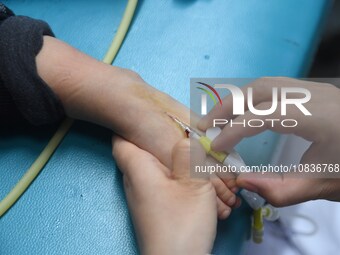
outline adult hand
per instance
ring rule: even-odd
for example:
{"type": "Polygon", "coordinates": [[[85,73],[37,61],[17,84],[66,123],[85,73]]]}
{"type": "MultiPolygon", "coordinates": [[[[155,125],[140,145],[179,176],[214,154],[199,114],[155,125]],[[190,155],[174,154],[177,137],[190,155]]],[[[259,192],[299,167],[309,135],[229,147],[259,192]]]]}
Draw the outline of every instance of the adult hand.
{"type": "Polygon", "coordinates": [[[217,218],[217,206],[216,193],[209,179],[198,178],[190,179],[190,157],[193,164],[204,164],[205,152],[195,140],[189,148],[189,139],[182,140],[174,147],[172,155],[173,161],[172,169],[167,167],[151,154],[126,141],[116,135],[113,139],[113,154],[123,175],[125,192],[142,254],[205,254],[210,253],[216,232],[217,218]]]}
{"type": "Polygon", "coordinates": [[[260,177],[261,174],[249,173],[240,175],[236,180],[238,186],[257,193],[264,197],[268,202],[274,206],[279,207],[292,205],[311,200],[324,199],[340,202],[340,181],[337,177],[337,179],[312,178],[294,177],[287,175],[281,175],[275,174],[269,177],[260,177]]]}
{"type": "MultiPolygon", "coordinates": [[[[303,81],[287,78],[262,78],[241,89],[246,97],[248,88],[252,88],[253,92],[253,104],[256,109],[269,109],[272,104],[272,91],[273,87],[281,88],[286,87],[296,87],[308,89],[311,94],[311,100],[303,105],[311,112],[312,116],[305,116],[296,106],[290,105],[287,108],[287,115],[281,117],[281,106],[274,113],[268,116],[263,116],[255,115],[246,109],[245,115],[239,116],[233,116],[232,111],[232,100],[231,96],[227,96],[223,101],[223,107],[217,106],[197,124],[201,130],[205,130],[212,125],[214,119],[232,119],[238,123],[252,119],[262,119],[265,124],[261,127],[255,127],[235,125],[225,125],[220,135],[216,137],[212,144],[212,148],[217,151],[228,150],[232,148],[244,138],[258,134],[268,129],[281,133],[292,133],[312,142],[311,146],[304,154],[301,160],[302,164],[339,164],[340,142],[340,90],[333,85],[320,83],[303,81]],[[286,119],[295,119],[298,123],[297,127],[284,127],[278,124],[274,125],[270,122],[266,122],[265,119],[278,119],[282,121],[283,117],[286,119]]],[[[313,199],[323,198],[333,200],[340,200],[339,197],[340,182],[336,179],[311,179],[293,178],[286,175],[281,178],[251,178],[255,176],[247,174],[248,175],[241,175],[237,180],[237,185],[259,193],[275,205],[287,205],[313,199]]],[[[301,94],[289,94],[290,98],[298,98],[301,94]]]]}
{"type": "MultiPolygon", "coordinates": [[[[244,94],[246,98],[248,88],[253,88],[253,104],[256,109],[269,109],[272,104],[272,91],[273,87],[281,88],[286,87],[296,87],[308,89],[311,94],[311,100],[303,105],[311,112],[312,116],[305,116],[295,105],[287,105],[287,116],[281,116],[281,109],[280,105],[272,115],[254,115],[251,111],[246,111],[244,115],[238,116],[233,116],[232,111],[232,99],[230,95],[223,99],[223,107],[217,106],[207,115],[203,117],[198,126],[201,130],[205,130],[211,126],[214,119],[232,119],[236,122],[246,121],[246,123],[251,119],[260,119],[264,121],[265,125],[258,127],[235,125],[232,126],[229,124],[224,127],[220,135],[216,137],[212,144],[212,148],[217,151],[228,150],[232,148],[244,138],[255,135],[269,129],[281,133],[292,133],[302,137],[307,140],[312,141],[312,144],[302,158],[301,163],[339,163],[340,141],[340,90],[333,85],[311,82],[302,81],[289,78],[263,78],[257,80],[249,85],[242,88],[244,94]],[[277,123],[274,125],[264,119],[277,119],[281,120],[284,119],[294,119],[298,121],[297,127],[285,127],[277,123]]],[[[293,98],[298,98],[301,94],[288,94],[293,98]]]]}

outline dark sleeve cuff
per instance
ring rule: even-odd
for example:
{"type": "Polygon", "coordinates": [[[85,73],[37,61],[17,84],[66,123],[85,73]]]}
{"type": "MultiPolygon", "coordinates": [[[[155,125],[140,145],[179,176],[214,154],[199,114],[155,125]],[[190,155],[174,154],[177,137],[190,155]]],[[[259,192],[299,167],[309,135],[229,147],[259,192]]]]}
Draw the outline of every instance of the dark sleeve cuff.
{"type": "Polygon", "coordinates": [[[34,125],[39,125],[48,124],[60,121],[64,116],[64,110],[60,101],[49,87],[38,75],[36,66],[35,57],[43,46],[43,35],[54,36],[48,24],[42,21],[20,16],[15,16],[8,18],[1,23],[0,28],[0,77],[4,86],[10,94],[17,108],[25,119],[34,125]]]}

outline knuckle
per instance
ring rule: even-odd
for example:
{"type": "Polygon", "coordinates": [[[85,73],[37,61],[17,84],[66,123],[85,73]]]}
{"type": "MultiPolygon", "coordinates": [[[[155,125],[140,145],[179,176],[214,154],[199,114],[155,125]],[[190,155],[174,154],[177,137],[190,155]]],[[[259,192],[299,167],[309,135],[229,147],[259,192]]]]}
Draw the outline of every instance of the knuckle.
{"type": "Polygon", "coordinates": [[[218,181],[220,180],[215,176],[213,176],[210,181],[211,181],[211,182],[215,189],[217,195],[218,193],[219,195],[221,188],[221,186],[220,186],[218,181]]]}
{"type": "Polygon", "coordinates": [[[227,201],[233,196],[235,195],[228,190],[229,189],[225,189],[221,192],[220,196],[221,200],[225,202],[226,201],[227,201]]]}
{"type": "Polygon", "coordinates": [[[141,76],[136,72],[129,69],[123,68],[121,68],[121,70],[122,74],[127,76],[133,79],[138,80],[142,80],[141,76]]]}

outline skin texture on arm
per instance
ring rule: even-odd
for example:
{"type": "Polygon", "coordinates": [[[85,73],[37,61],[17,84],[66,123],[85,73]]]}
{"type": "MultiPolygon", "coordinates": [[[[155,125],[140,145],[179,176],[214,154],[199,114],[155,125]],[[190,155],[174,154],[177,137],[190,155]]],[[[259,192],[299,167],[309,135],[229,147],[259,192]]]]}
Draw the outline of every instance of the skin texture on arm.
{"type": "MultiPolygon", "coordinates": [[[[263,127],[245,127],[225,125],[221,133],[212,143],[212,148],[217,151],[227,150],[232,148],[244,138],[258,134],[266,130],[271,130],[280,133],[292,133],[312,142],[312,143],[301,159],[301,164],[339,164],[340,142],[340,90],[333,85],[302,81],[294,79],[277,77],[278,78],[265,78],[259,79],[249,85],[241,88],[246,98],[248,87],[253,88],[253,104],[256,109],[269,109],[272,104],[272,88],[292,87],[296,87],[308,89],[311,94],[311,100],[303,105],[311,112],[312,116],[305,116],[299,109],[291,105],[287,107],[287,115],[283,117],[286,119],[294,119],[298,121],[298,126],[289,128],[278,125],[272,126],[268,121],[263,127]]],[[[239,186],[258,193],[267,199],[272,204],[278,206],[284,206],[314,199],[326,199],[340,201],[340,182],[338,178],[333,179],[302,177],[295,178],[289,175],[277,176],[270,178],[262,178],[255,174],[242,174],[236,179],[239,186]]],[[[228,95],[224,100],[223,107],[216,107],[198,123],[198,127],[202,130],[206,130],[215,118],[232,119],[238,122],[245,120],[246,122],[251,119],[282,119],[280,105],[274,113],[268,116],[255,115],[246,108],[245,115],[233,116],[232,111],[232,98],[228,95]]],[[[291,94],[289,98],[297,98],[302,95],[291,94]]]]}
{"type": "MultiPolygon", "coordinates": [[[[88,121],[108,128],[136,145],[152,154],[168,167],[172,167],[172,149],[179,140],[183,139],[185,135],[164,112],[168,112],[189,123],[189,110],[184,106],[169,96],[151,87],[135,72],[105,64],[82,53],[57,39],[45,36],[44,44],[36,59],[38,73],[60,99],[64,107],[67,116],[76,119],[88,121]]],[[[236,184],[234,179],[222,180],[218,178],[212,178],[213,182],[217,192],[220,218],[224,218],[229,215],[231,206],[235,205],[237,200],[235,194],[229,190],[235,188],[236,184]]]]}
{"type": "Polygon", "coordinates": [[[61,100],[67,115],[72,118],[93,122],[110,129],[149,151],[149,146],[156,147],[155,156],[161,159],[164,164],[171,165],[171,149],[179,138],[183,137],[182,133],[163,112],[171,111],[188,121],[189,113],[185,107],[166,95],[149,86],[135,73],[126,69],[110,66],[94,59],[80,52],[55,38],[45,37],[43,47],[36,59],[39,74],[61,100]],[[157,139],[142,144],[137,142],[144,137],[152,138],[147,134],[140,131],[149,132],[155,137],[161,137],[164,133],[164,127],[167,132],[169,146],[157,146],[157,139]]]}
{"type": "Polygon", "coordinates": [[[216,216],[217,211],[216,194],[212,183],[207,179],[202,178],[190,179],[190,161],[196,164],[204,164],[205,153],[197,141],[190,141],[194,144],[190,146],[189,139],[182,140],[175,145],[172,155],[174,165],[170,168],[165,167],[159,160],[149,153],[119,137],[113,137],[113,154],[123,175],[124,185],[129,208],[131,213],[141,253],[153,255],[162,254],[166,255],[179,254],[209,254],[216,234],[217,221],[216,216]]]}

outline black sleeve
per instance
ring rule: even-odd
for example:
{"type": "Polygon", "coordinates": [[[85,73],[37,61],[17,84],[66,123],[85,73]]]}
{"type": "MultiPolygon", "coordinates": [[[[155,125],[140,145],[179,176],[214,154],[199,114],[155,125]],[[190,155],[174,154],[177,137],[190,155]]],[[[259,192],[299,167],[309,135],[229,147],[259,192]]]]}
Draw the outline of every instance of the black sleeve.
{"type": "Polygon", "coordinates": [[[36,66],[35,57],[43,46],[43,35],[54,36],[49,26],[45,22],[22,16],[15,16],[10,10],[0,3],[0,125],[12,124],[21,120],[25,120],[34,125],[38,125],[49,124],[60,121],[64,116],[64,111],[60,101],[49,87],[38,75],[36,66]]]}

